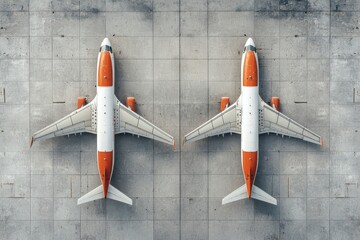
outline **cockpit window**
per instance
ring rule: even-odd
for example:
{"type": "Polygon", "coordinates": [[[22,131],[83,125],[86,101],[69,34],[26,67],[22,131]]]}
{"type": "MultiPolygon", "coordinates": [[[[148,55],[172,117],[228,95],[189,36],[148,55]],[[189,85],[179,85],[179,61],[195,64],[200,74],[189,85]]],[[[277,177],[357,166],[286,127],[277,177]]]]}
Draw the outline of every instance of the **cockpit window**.
{"type": "Polygon", "coordinates": [[[104,51],[108,51],[112,53],[112,49],[111,46],[106,45],[102,45],[104,46],[101,46],[99,51],[101,52],[104,51]]]}
{"type": "Polygon", "coordinates": [[[244,52],[248,51],[249,50],[256,52],[256,47],[255,47],[251,45],[248,45],[244,47],[244,52]]]}

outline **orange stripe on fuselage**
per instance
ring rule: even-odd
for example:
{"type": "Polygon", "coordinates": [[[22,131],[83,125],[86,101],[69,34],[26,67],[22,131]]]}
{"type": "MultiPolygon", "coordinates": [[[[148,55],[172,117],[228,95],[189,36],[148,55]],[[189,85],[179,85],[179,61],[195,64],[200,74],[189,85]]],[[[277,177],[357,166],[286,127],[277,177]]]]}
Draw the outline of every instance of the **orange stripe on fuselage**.
{"type": "Polygon", "coordinates": [[[108,152],[104,152],[98,151],[98,166],[99,172],[103,187],[104,197],[105,198],[106,198],[109,184],[110,184],[111,175],[112,171],[113,159],[113,151],[108,152]]]}
{"type": "Polygon", "coordinates": [[[258,81],[257,62],[256,57],[254,51],[247,51],[245,54],[244,60],[243,73],[243,86],[247,86],[250,87],[254,86],[258,86],[258,81]]]}
{"type": "Polygon", "coordinates": [[[111,86],[113,85],[112,66],[112,62],[110,52],[106,51],[104,51],[100,53],[99,63],[98,76],[98,86],[111,86]]]}
{"type": "Polygon", "coordinates": [[[246,183],[248,195],[249,199],[251,196],[252,188],[256,174],[258,159],[257,160],[258,156],[257,150],[256,152],[250,152],[242,151],[242,158],[244,175],[246,183]]]}

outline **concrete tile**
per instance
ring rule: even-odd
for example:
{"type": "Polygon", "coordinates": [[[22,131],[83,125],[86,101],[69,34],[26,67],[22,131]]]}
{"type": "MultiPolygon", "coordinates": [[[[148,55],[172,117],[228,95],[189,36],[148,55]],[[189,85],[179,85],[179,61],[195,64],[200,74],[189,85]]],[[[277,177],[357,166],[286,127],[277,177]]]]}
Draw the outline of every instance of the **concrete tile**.
{"type": "Polygon", "coordinates": [[[208,26],[207,21],[207,12],[182,12],[181,16],[180,17],[180,33],[182,37],[207,36],[208,26]]]}
{"type": "Polygon", "coordinates": [[[344,37],[349,36],[347,37],[355,36],[359,36],[360,32],[355,19],[358,19],[360,15],[359,16],[360,12],[334,12],[331,17],[331,32],[332,36],[339,36],[344,37]]]}
{"type": "Polygon", "coordinates": [[[333,220],[345,220],[350,221],[348,220],[354,221],[358,221],[359,219],[359,201],[355,198],[331,198],[330,201],[330,219],[333,220]]]}
{"type": "Polygon", "coordinates": [[[37,58],[42,59],[51,58],[52,56],[52,38],[50,37],[31,37],[30,40],[30,58],[37,58]]]}
{"type": "Polygon", "coordinates": [[[124,12],[120,15],[117,13],[108,13],[106,16],[106,29],[110,29],[109,30],[106,35],[117,36],[123,36],[121,37],[130,36],[153,36],[152,28],[153,18],[153,14],[150,12],[124,12]]]}
{"type": "Polygon", "coordinates": [[[344,224],[340,224],[340,221],[334,221],[330,221],[330,239],[338,240],[345,239],[352,239],[357,237],[360,232],[359,230],[359,226],[360,222],[358,221],[341,221],[344,224]]]}
{"type": "Polygon", "coordinates": [[[328,197],[329,195],[329,187],[330,189],[329,182],[329,175],[308,175],[307,178],[307,185],[308,183],[307,190],[307,196],[310,197],[328,197]]]}
{"type": "Polygon", "coordinates": [[[208,4],[206,0],[202,0],[194,2],[190,0],[182,0],[184,1],[180,1],[180,11],[207,11],[208,8],[207,7],[208,4]]]}
{"type": "MultiPolygon", "coordinates": [[[[54,219],[57,220],[80,220],[80,209],[77,205],[77,199],[75,198],[54,198],[54,219]]],[[[55,232],[56,234],[56,230],[55,228],[55,232]]]]}
{"type": "Polygon", "coordinates": [[[97,13],[101,11],[105,11],[106,9],[106,0],[88,0],[84,1],[80,1],[80,11],[88,11],[93,13],[97,13]]]}
{"type": "MultiPolygon", "coordinates": [[[[170,81],[175,81],[179,80],[179,60],[154,60],[154,79],[157,81],[165,81],[163,80],[170,81]]],[[[173,82],[176,83],[178,86],[178,82],[173,82]]]]}
{"type": "Polygon", "coordinates": [[[280,12],[279,15],[280,20],[279,20],[281,28],[280,29],[280,36],[286,36],[290,37],[299,36],[306,36],[307,34],[307,14],[304,12],[300,12],[291,11],[287,12],[280,12]]]}
{"type": "Polygon", "coordinates": [[[19,221],[8,220],[4,221],[0,221],[1,228],[0,229],[0,235],[6,239],[12,240],[21,239],[27,240],[25,239],[30,239],[31,235],[30,234],[31,230],[30,229],[30,221],[19,221]]]}
{"type": "Polygon", "coordinates": [[[342,2],[338,0],[332,0],[331,3],[331,10],[342,11],[358,11],[360,10],[360,6],[358,2],[354,0],[349,1],[345,3],[342,2]]]}
{"type": "Polygon", "coordinates": [[[154,237],[155,239],[164,240],[175,240],[180,239],[180,225],[179,221],[154,221],[154,237]]]}
{"type": "Polygon", "coordinates": [[[31,175],[31,197],[53,197],[53,176],[51,175],[31,175]]]}
{"type": "Polygon", "coordinates": [[[148,240],[153,239],[153,233],[154,235],[153,226],[153,221],[125,221],[115,222],[114,220],[113,224],[110,224],[106,225],[107,238],[110,239],[118,239],[119,236],[125,236],[130,239],[141,239],[148,240]],[[118,226],[120,223],[123,227],[119,228],[118,226]]]}
{"type": "Polygon", "coordinates": [[[30,197],[30,175],[27,175],[18,174],[14,175],[0,175],[0,183],[2,187],[0,189],[0,195],[1,197],[12,198],[19,198],[30,197]]]}
{"type": "Polygon", "coordinates": [[[206,86],[206,81],[196,81],[198,82],[192,81],[181,81],[180,86],[181,84],[181,88],[180,101],[185,104],[191,104],[189,103],[196,104],[203,104],[208,102],[208,92],[206,91],[199,91],[195,89],[201,89],[201,86],[206,86]]]}
{"type": "Polygon", "coordinates": [[[280,7],[280,11],[306,11],[308,3],[309,2],[300,2],[293,0],[288,1],[280,2],[279,7],[280,7]]]}
{"type": "Polygon", "coordinates": [[[181,198],[181,219],[184,220],[203,220],[207,219],[209,215],[208,210],[209,206],[207,198],[201,197],[193,197],[191,198],[181,198]]]}
{"type": "MultiPolygon", "coordinates": [[[[267,203],[260,201],[258,201],[254,200],[254,214],[256,222],[256,225],[261,222],[274,221],[278,222],[280,218],[280,211],[279,206],[271,205],[270,205],[267,203]]],[[[278,204],[279,202],[279,198],[277,198],[278,204]]],[[[275,195],[273,194],[271,195],[275,197],[275,195]]],[[[257,232],[254,234],[257,234],[258,230],[257,232]]]]}
{"type": "Polygon", "coordinates": [[[80,238],[81,230],[81,226],[80,221],[54,221],[54,232],[53,236],[54,240],[59,240],[64,238],[69,239],[78,239],[80,238]]]}
{"type": "Polygon", "coordinates": [[[307,97],[308,103],[313,104],[325,104],[329,103],[329,96],[330,84],[331,83],[322,81],[323,82],[308,82],[307,91],[308,96],[307,97]]]}
{"type": "Polygon", "coordinates": [[[15,3],[10,0],[6,0],[1,2],[0,7],[4,11],[25,11],[29,9],[29,5],[28,1],[24,0],[21,0],[15,3]]]}
{"type": "Polygon", "coordinates": [[[153,197],[153,176],[151,175],[122,175],[118,176],[114,175],[112,179],[112,185],[121,191],[128,196],[133,198],[136,197],[153,197]]]}
{"type": "Polygon", "coordinates": [[[307,42],[308,46],[307,47],[308,57],[311,58],[326,58],[329,56],[330,46],[329,38],[327,37],[309,37],[307,42]]]}
{"type": "Polygon", "coordinates": [[[252,36],[254,33],[254,12],[249,12],[243,11],[245,12],[209,12],[209,36],[230,36],[234,37],[235,36],[252,36]]]}
{"type": "Polygon", "coordinates": [[[154,174],[177,174],[180,172],[180,168],[179,164],[180,158],[179,154],[167,153],[158,153],[154,155],[154,174]]]}
{"type": "Polygon", "coordinates": [[[208,180],[206,175],[183,175],[181,179],[181,195],[184,197],[207,197],[208,182],[206,181],[208,180]]]}
{"type": "Polygon", "coordinates": [[[159,59],[175,59],[179,58],[179,38],[175,37],[155,37],[154,40],[154,58],[159,59]]]}
{"type": "Polygon", "coordinates": [[[0,155],[0,165],[2,166],[0,170],[0,175],[13,174],[26,174],[30,173],[30,159],[29,155],[25,154],[25,152],[1,152],[0,155]],[[14,159],[10,162],[9,159],[14,159]]]}
{"type": "Polygon", "coordinates": [[[305,175],[281,175],[280,178],[280,196],[289,198],[290,197],[306,197],[307,195],[307,176],[305,175]]]}
{"type": "Polygon", "coordinates": [[[254,10],[257,11],[274,11],[279,10],[279,1],[273,0],[254,0],[254,10]]]}
{"type": "Polygon", "coordinates": [[[283,174],[306,174],[306,158],[302,153],[290,152],[280,152],[280,173],[283,174]]]}
{"type": "Polygon", "coordinates": [[[208,46],[209,44],[209,58],[212,59],[241,59],[244,44],[245,44],[247,38],[245,37],[209,37],[208,46]]]}
{"type": "Polygon", "coordinates": [[[280,27],[279,26],[279,13],[277,12],[255,12],[254,15],[254,36],[279,36],[280,27]]]}
{"type": "Polygon", "coordinates": [[[180,52],[180,57],[183,59],[206,59],[208,55],[207,40],[207,38],[203,37],[181,37],[180,40],[180,47],[181,45],[180,52]]]}
{"type": "MultiPolygon", "coordinates": [[[[50,12],[30,12],[30,18],[29,22],[30,30],[30,36],[51,36],[52,34],[52,24],[53,14],[50,12]]],[[[46,5],[43,0],[41,3],[43,3],[38,5],[45,6],[46,8],[46,5]]],[[[31,1],[32,4],[35,1],[31,1]]]]}
{"type": "MultiPolygon", "coordinates": [[[[1,12],[0,15],[1,27],[0,36],[25,36],[29,34],[29,23],[28,21],[29,17],[29,13],[27,12],[12,12],[8,11],[6,12],[1,12]]],[[[4,11],[4,8],[0,8],[3,9],[4,11]]]]}
{"type": "Polygon", "coordinates": [[[347,58],[351,59],[353,58],[357,58],[359,51],[358,46],[359,38],[357,37],[332,37],[330,40],[330,57],[333,58],[347,58]]]}
{"type": "Polygon", "coordinates": [[[52,27],[52,36],[55,37],[55,36],[64,37],[79,36],[80,28],[80,16],[78,12],[55,12],[54,14],[53,12],[52,27]]]}
{"type": "Polygon", "coordinates": [[[329,81],[330,79],[330,75],[329,70],[331,67],[328,59],[320,59],[322,60],[314,59],[308,59],[308,65],[307,69],[308,73],[307,75],[308,81],[329,81]]]}
{"type": "Polygon", "coordinates": [[[165,198],[154,198],[154,219],[157,220],[179,220],[180,218],[180,210],[181,212],[180,205],[180,198],[171,198],[167,197],[165,198]]]}
{"type": "MultiPolygon", "coordinates": [[[[80,15],[80,27],[79,25],[80,36],[97,36],[102,37],[106,35],[106,18],[105,14],[98,12],[94,12],[93,10],[90,12],[81,12],[80,15]]],[[[82,8],[87,8],[87,10],[89,6],[79,6],[82,8]]],[[[84,2],[80,2],[80,4],[82,3],[84,2]]]]}
{"type": "Polygon", "coordinates": [[[75,59],[79,57],[79,40],[75,37],[53,37],[53,58],[56,59],[75,59]],[[72,47],[70,49],[69,45],[70,46],[72,47]]]}
{"type": "Polygon", "coordinates": [[[2,200],[0,203],[0,210],[2,213],[0,217],[0,219],[3,223],[3,221],[9,222],[7,221],[22,220],[30,220],[30,199],[28,198],[2,198],[2,200]]]}
{"type": "Polygon", "coordinates": [[[111,37],[110,40],[112,45],[114,56],[116,60],[125,59],[152,59],[153,57],[153,38],[151,37],[111,37]]]}
{"type": "Polygon", "coordinates": [[[308,198],[307,201],[307,218],[311,220],[329,220],[329,199],[327,198],[308,198]]]}
{"type": "Polygon", "coordinates": [[[307,173],[310,174],[327,174],[329,173],[329,169],[330,161],[329,153],[324,152],[326,153],[320,152],[321,153],[315,152],[308,152],[307,155],[307,173]]]}
{"type": "Polygon", "coordinates": [[[329,239],[329,221],[327,221],[309,220],[307,223],[307,229],[306,227],[307,235],[307,239],[317,240],[322,239],[329,239]]]}
{"type": "Polygon", "coordinates": [[[178,11],[179,9],[179,0],[153,0],[153,10],[156,11],[178,11]]]}
{"type": "Polygon", "coordinates": [[[54,154],[54,173],[59,174],[79,174],[80,172],[80,152],[61,152],[55,151],[54,154]]]}
{"type": "Polygon", "coordinates": [[[0,59],[23,58],[28,58],[29,56],[29,38],[27,37],[0,37],[0,51],[2,54],[0,55],[0,59]]]}
{"type": "MultiPolygon", "coordinates": [[[[27,66],[30,68],[30,73],[29,75],[30,81],[39,81],[37,82],[44,81],[52,81],[52,62],[46,59],[31,59],[30,61],[30,65],[27,66]]],[[[21,69],[18,70],[21,71],[21,69]]]]}
{"type": "Polygon", "coordinates": [[[234,174],[241,175],[242,173],[241,161],[240,156],[240,152],[223,152],[219,151],[221,152],[210,152],[209,155],[209,174],[234,174]]]}
{"type": "Polygon", "coordinates": [[[70,197],[68,198],[76,197],[80,197],[80,176],[78,175],[54,175],[54,197],[70,197]]]}
{"type": "Polygon", "coordinates": [[[184,174],[207,174],[208,170],[208,162],[207,157],[208,159],[208,154],[205,152],[185,152],[181,154],[181,161],[182,159],[181,166],[181,173],[184,174]]]}
{"type": "MultiPolygon", "coordinates": [[[[330,16],[329,12],[323,12],[316,11],[312,12],[308,12],[308,35],[311,36],[329,36],[330,34],[330,16]]],[[[332,36],[333,32],[331,32],[332,36]]]]}
{"type": "Polygon", "coordinates": [[[280,220],[305,220],[306,218],[306,199],[304,198],[281,198],[280,211],[280,220]]]}
{"type": "Polygon", "coordinates": [[[280,230],[279,228],[280,234],[280,239],[293,239],[295,240],[306,239],[307,234],[306,229],[306,221],[280,221],[280,230]]]}
{"type": "Polygon", "coordinates": [[[268,59],[279,58],[279,41],[278,37],[271,37],[273,36],[267,37],[268,36],[264,37],[256,37],[255,41],[256,41],[257,46],[262,46],[261,48],[257,48],[258,56],[264,59],[268,59]]]}
{"type": "Polygon", "coordinates": [[[39,0],[31,0],[33,1],[29,2],[29,10],[32,11],[50,11],[52,8],[52,1],[50,0],[43,1],[39,0]]]}
{"type": "Polygon", "coordinates": [[[325,11],[330,10],[330,1],[324,0],[310,0],[308,3],[308,10],[313,11],[325,11]]]}
{"type": "Polygon", "coordinates": [[[180,197],[180,193],[179,184],[180,180],[178,176],[174,175],[154,175],[154,197],[180,197]]]}
{"type": "Polygon", "coordinates": [[[306,52],[307,46],[307,38],[305,37],[284,37],[280,39],[280,58],[306,58],[307,56],[307,50],[306,52]]]}
{"type": "Polygon", "coordinates": [[[54,202],[53,198],[32,198],[31,201],[31,220],[53,220],[54,216],[54,202]]]}
{"type": "Polygon", "coordinates": [[[286,81],[303,82],[307,80],[307,61],[304,59],[281,59],[280,62],[280,81],[286,81]]]}
{"type": "Polygon", "coordinates": [[[179,13],[177,12],[155,12],[154,15],[154,36],[159,36],[174,37],[179,36],[179,13]]]}
{"type": "Polygon", "coordinates": [[[215,197],[222,198],[229,194],[230,193],[244,184],[244,179],[243,175],[209,175],[209,197],[215,197]]]}
{"type": "Polygon", "coordinates": [[[210,198],[209,201],[209,220],[241,220],[246,221],[253,220],[254,218],[254,200],[245,199],[232,204],[222,205],[222,198],[210,198]]]}
{"type": "Polygon", "coordinates": [[[181,63],[180,67],[181,81],[203,81],[207,80],[208,76],[207,71],[208,73],[207,61],[205,60],[182,60],[181,63]]]}
{"type": "Polygon", "coordinates": [[[207,221],[182,221],[181,224],[181,239],[188,240],[196,239],[199,240],[204,240],[209,238],[208,228],[209,228],[207,221]]]}
{"type": "MultiPolygon", "coordinates": [[[[128,221],[139,220],[153,220],[154,215],[153,214],[154,212],[153,207],[154,205],[152,196],[151,198],[138,197],[140,198],[133,198],[133,206],[125,204],[118,204],[120,203],[115,201],[107,202],[106,200],[106,212],[101,214],[101,218],[105,213],[106,219],[111,221],[116,220],[124,220],[128,221]]],[[[95,211],[100,211],[98,210],[95,209],[95,211]]],[[[100,215],[99,213],[96,214],[100,215]]],[[[95,217],[98,218],[100,217],[95,217]]]]}
{"type": "Polygon", "coordinates": [[[106,238],[106,226],[105,221],[82,221],[81,224],[81,239],[94,239],[105,240],[106,238]]]}
{"type": "Polygon", "coordinates": [[[250,11],[254,10],[254,0],[248,1],[234,1],[228,0],[222,1],[214,0],[210,0],[208,3],[209,7],[208,7],[210,11],[238,11],[236,12],[245,11],[250,11]]]}
{"type": "Polygon", "coordinates": [[[127,0],[119,2],[116,2],[107,0],[106,3],[106,10],[109,11],[116,11],[135,12],[152,12],[152,0],[144,0],[146,1],[134,0],[136,1],[127,0]]]}
{"type": "Polygon", "coordinates": [[[233,236],[236,236],[236,238],[240,237],[240,239],[246,239],[251,238],[255,235],[254,234],[255,225],[250,222],[246,221],[210,221],[209,224],[209,239],[213,240],[217,240],[224,239],[224,237],[229,239],[233,236]]]}
{"type": "Polygon", "coordinates": [[[275,221],[257,221],[259,222],[255,222],[255,238],[256,240],[269,239],[279,239],[279,222],[275,221]]]}
{"type": "Polygon", "coordinates": [[[44,220],[46,221],[31,221],[31,239],[36,240],[34,239],[41,240],[45,240],[50,239],[53,237],[54,227],[54,221],[48,221],[44,220]]]}
{"type": "MultiPolygon", "coordinates": [[[[120,87],[124,84],[131,84],[137,81],[144,82],[154,81],[153,80],[154,62],[151,60],[116,60],[115,63],[115,76],[117,76],[117,80],[119,81],[118,87],[119,85],[120,87]],[[128,81],[129,83],[126,82],[128,81]]],[[[170,79],[162,79],[165,80],[172,80],[170,79]]],[[[137,84],[138,86],[138,83],[134,83],[137,84]]]]}

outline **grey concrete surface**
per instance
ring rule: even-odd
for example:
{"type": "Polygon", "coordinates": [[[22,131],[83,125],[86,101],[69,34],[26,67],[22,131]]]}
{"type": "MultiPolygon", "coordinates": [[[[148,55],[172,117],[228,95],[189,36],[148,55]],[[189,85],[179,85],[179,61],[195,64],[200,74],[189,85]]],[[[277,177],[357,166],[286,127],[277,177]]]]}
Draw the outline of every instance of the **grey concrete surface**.
{"type": "Polygon", "coordinates": [[[360,3],[356,0],[197,0],[66,0],[1,0],[0,8],[0,239],[12,240],[17,239],[74,239],[185,240],[276,239],[343,240],[358,239],[360,234],[360,81],[360,3]],[[105,35],[110,38],[116,58],[116,94],[123,102],[127,96],[136,96],[139,113],[176,137],[178,147],[174,152],[169,146],[146,139],[129,136],[116,136],[116,160],[112,184],[133,199],[135,205],[129,206],[110,200],[102,200],[80,206],[75,205],[78,198],[100,184],[96,162],[96,137],[86,134],[38,142],[29,150],[30,135],[76,108],[77,96],[95,97],[96,59],[99,46],[105,35]],[[260,71],[261,95],[267,102],[272,95],[280,97],[284,113],[324,136],[325,147],[321,148],[298,140],[265,135],[260,137],[260,163],[256,184],[278,199],[278,206],[271,206],[260,201],[246,200],[222,206],[220,199],[244,183],[240,162],[240,136],[215,137],[184,146],[180,145],[182,136],[218,112],[220,96],[229,96],[233,102],[240,94],[240,62],[243,45],[248,37],[253,37],[258,48],[260,71]]]}

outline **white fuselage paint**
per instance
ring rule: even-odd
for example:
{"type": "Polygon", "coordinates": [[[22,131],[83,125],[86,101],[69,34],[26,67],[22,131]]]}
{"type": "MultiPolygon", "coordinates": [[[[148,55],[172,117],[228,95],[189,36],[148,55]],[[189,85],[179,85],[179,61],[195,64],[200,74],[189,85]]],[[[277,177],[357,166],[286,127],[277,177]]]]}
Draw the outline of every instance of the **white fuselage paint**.
{"type": "MultiPolygon", "coordinates": [[[[257,161],[259,158],[259,103],[259,72],[258,57],[256,51],[255,54],[257,66],[257,72],[258,82],[257,86],[244,86],[243,81],[244,61],[246,52],[242,53],[241,70],[241,101],[242,105],[241,124],[241,159],[242,169],[244,173],[243,156],[242,152],[257,152],[257,161]]],[[[256,167],[256,173],[258,168],[258,163],[256,167]]],[[[253,184],[255,181],[256,176],[255,174],[253,184]]],[[[244,176],[245,179],[245,173],[244,176]]]]}
{"type": "MultiPolygon", "coordinates": [[[[97,152],[113,152],[112,165],[112,169],[110,179],[112,175],[114,166],[115,159],[114,154],[114,140],[115,136],[114,131],[114,98],[115,94],[114,89],[115,77],[114,58],[113,53],[110,53],[111,57],[112,69],[112,78],[113,82],[112,86],[97,86],[97,148],[97,152]]],[[[99,61],[101,52],[98,53],[97,68],[97,79],[98,77],[99,65],[99,61]]],[[[98,84],[98,78],[97,81],[98,84]]]]}

